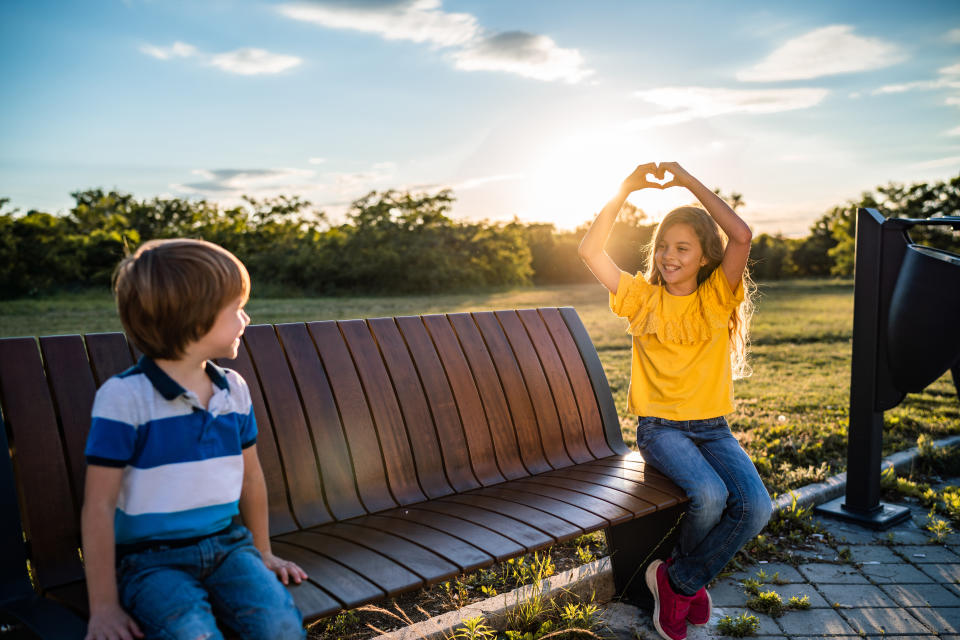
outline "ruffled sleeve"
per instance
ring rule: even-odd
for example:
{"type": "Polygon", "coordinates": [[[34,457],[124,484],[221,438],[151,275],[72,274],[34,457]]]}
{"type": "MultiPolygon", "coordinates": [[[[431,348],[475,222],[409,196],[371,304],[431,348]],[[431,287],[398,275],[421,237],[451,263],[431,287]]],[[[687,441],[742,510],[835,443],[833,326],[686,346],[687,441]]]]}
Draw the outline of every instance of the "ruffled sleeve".
{"type": "Polygon", "coordinates": [[[717,314],[722,316],[725,320],[729,318],[729,314],[744,300],[744,291],[742,279],[738,282],[735,290],[731,290],[730,284],[721,266],[718,266],[701,286],[703,300],[705,308],[710,315],[717,314]]]}
{"type": "Polygon", "coordinates": [[[640,272],[633,276],[621,270],[617,292],[609,294],[609,302],[611,310],[618,316],[630,319],[637,314],[647,301],[654,286],[648,283],[640,272]]]}

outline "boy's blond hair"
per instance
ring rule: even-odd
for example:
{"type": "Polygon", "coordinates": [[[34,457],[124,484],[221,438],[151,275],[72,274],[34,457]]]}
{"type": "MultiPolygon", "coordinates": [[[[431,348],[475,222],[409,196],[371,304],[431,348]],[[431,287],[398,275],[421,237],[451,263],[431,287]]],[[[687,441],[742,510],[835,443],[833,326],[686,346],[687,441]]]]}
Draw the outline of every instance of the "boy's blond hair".
{"type": "Polygon", "coordinates": [[[178,359],[182,357],[188,344],[199,339],[211,329],[219,312],[230,302],[240,297],[248,298],[250,290],[249,274],[242,262],[226,249],[207,241],[190,239],[149,240],[120,262],[114,273],[114,287],[120,319],[130,341],[147,356],[157,359],[178,359]]]}

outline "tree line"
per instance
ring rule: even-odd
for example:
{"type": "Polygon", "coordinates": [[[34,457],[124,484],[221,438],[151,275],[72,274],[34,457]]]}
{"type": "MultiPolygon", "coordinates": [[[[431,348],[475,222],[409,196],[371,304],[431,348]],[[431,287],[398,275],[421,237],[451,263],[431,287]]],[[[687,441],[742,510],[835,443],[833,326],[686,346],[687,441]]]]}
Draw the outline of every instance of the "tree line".
{"type": "MultiPolygon", "coordinates": [[[[109,285],[114,266],[126,254],[148,239],[174,237],[204,238],[230,249],[248,266],[255,283],[269,283],[286,291],[317,295],[356,293],[423,293],[506,286],[580,283],[594,280],[577,256],[577,247],[590,222],[571,232],[546,223],[459,221],[449,217],[454,197],[449,189],[437,193],[373,192],[352,202],[342,223],[332,225],[325,213],[297,196],[257,199],[247,196],[239,206],[225,207],[210,202],[173,198],[137,199],[128,193],[90,189],[71,193],[75,203],[63,216],[37,211],[5,210],[10,199],[0,197],[0,297],[9,298],[109,285]]],[[[856,207],[878,207],[886,216],[925,217],[960,213],[960,175],[947,181],[906,185],[891,183],[829,210],[812,225],[807,236],[799,239],[761,233],[754,238],[750,267],[756,280],[818,276],[850,276],[853,270],[856,207]]],[[[624,269],[632,272],[644,269],[646,249],[656,226],[642,211],[627,202],[612,232],[607,252],[624,269]]],[[[910,232],[916,240],[960,253],[960,241],[947,230],[931,227],[910,232]]],[[[743,206],[742,194],[721,195],[735,208],[743,206]]]]}

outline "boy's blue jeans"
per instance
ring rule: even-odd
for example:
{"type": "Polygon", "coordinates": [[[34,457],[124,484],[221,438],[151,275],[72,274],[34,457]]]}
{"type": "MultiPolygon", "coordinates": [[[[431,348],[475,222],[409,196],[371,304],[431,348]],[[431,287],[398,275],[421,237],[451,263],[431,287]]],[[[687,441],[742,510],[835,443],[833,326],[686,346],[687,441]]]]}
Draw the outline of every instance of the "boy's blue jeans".
{"type": "Polygon", "coordinates": [[[288,591],[272,571],[266,568],[247,528],[236,523],[225,531],[184,547],[159,547],[123,556],[118,567],[118,587],[122,606],[137,622],[147,638],[196,640],[201,638],[222,639],[222,635],[215,622],[215,617],[245,639],[284,639],[305,637],[301,616],[288,591]]]}
{"type": "Polygon", "coordinates": [[[670,579],[684,594],[693,594],[712,580],[743,545],[762,530],[772,513],[771,499],[751,460],[733,436],[724,417],[700,420],[674,421],[653,417],[640,417],[638,421],[637,445],[645,460],[670,478],[685,491],[691,502],[681,525],[679,546],[673,551],[673,561],[668,569],[670,579]]]}

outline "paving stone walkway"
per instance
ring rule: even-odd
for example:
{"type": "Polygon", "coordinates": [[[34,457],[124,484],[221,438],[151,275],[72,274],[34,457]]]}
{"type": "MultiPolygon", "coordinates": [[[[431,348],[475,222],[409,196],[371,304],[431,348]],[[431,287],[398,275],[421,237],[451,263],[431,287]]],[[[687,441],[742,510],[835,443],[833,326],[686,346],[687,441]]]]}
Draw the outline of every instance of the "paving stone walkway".
{"type": "MultiPolygon", "coordinates": [[[[717,622],[726,615],[735,616],[745,613],[755,615],[761,623],[756,638],[862,637],[867,638],[939,638],[960,640],[960,533],[952,533],[941,544],[931,542],[929,533],[923,529],[927,512],[913,503],[911,520],[886,531],[875,532],[829,518],[817,519],[823,527],[849,548],[851,560],[844,562],[831,547],[817,541],[813,550],[797,552],[800,562],[796,568],[788,564],[761,563],[717,582],[710,591],[714,605],[713,619],[704,627],[689,627],[688,639],[726,638],[717,631],[717,622]],[[767,578],[760,591],[773,590],[780,594],[785,604],[791,596],[808,596],[810,609],[789,611],[776,618],[752,611],[746,607],[747,595],[742,584],[743,578],[756,578],[761,569],[767,578]],[[780,584],[772,584],[774,574],[778,575],[780,584]]],[[[634,607],[612,602],[606,609],[605,616],[610,628],[619,640],[659,639],[647,615],[634,607]]]]}

